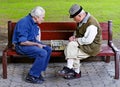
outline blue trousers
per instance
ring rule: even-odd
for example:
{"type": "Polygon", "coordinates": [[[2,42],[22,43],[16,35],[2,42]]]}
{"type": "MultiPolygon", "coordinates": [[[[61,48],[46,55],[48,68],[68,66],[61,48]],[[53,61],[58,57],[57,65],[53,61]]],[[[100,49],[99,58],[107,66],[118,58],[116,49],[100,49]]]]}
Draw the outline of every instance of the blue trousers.
{"type": "Polygon", "coordinates": [[[47,46],[42,48],[40,48],[36,46],[26,46],[16,45],[16,47],[15,47],[17,52],[20,54],[28,56],[30,58],[34,58],[35,59],[33,64],[29,72],[30,75],[37,77],[39,77],[42,71],[45,71],[49,62],[51,53],[52,51],[51,47],[47,46]]]}

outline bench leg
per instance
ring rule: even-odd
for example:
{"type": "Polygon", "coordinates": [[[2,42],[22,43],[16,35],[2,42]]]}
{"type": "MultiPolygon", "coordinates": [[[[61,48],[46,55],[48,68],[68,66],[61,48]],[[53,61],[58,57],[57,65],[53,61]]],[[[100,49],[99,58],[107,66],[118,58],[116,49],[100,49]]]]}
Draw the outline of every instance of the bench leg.
{"type": "Polygon", "coordinates": [[[3,79],[7,79],[7,54],[4,50],[3,52],[2,58],[2,62],[3,74],[3,79]]]}
{"type": "Polygon", "coordinates": [[[115,79],[119,79],[119,61],[120,53],[118,51],[115,56],[115,79]]]}
{"type": "Polygon", "coordinates": [[[108,63],[110,62],[110,56],[106,56],[105,62],[108,63]]]}

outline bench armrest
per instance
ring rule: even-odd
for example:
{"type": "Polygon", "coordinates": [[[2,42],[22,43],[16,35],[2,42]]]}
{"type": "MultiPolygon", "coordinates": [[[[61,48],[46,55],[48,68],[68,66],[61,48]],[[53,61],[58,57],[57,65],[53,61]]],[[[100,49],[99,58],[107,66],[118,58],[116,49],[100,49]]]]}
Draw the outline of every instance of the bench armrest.
{"type": "Polygon", "coordinates": [[[109,46],[114,50],[112,51],[119,52],[120,51],[114,44],[111,40],[109,43],[109,46]]]}

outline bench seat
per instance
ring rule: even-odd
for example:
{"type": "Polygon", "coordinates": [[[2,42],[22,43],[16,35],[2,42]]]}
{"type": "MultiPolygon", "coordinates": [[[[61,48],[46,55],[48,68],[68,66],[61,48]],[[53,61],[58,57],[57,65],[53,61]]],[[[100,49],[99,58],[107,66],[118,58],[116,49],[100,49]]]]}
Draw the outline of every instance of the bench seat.
{"type": "MultiPolygon", "coordinates": [[[[96,55],[99,56],[114,56],[115,54],[111,47],[110,47],[106,44],[102,44],[100,53],[96,55]]],[[[7,52],[7,56],[18,56],[19,54],[18,55],[14,49],[8,49],[7,52]]],[[[64,52],[62,51],[53,51],[51,55],[52,56],[53,56],[57,57],[58,55],[58,57],[62,55],[64,56],[64,52]]]]}

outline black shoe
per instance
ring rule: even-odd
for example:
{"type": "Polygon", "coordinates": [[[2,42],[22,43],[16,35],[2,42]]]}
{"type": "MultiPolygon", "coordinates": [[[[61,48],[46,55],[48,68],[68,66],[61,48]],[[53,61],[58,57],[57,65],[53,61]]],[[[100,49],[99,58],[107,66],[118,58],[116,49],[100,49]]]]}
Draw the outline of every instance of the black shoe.
{"type": "Polygon", "coordinates": [[[41,75],[39,77],[40,80],[45,81],[44,77],[41,75]]]}
{"type": "Polygon", "coordinates": [[[81,70],[79,74],[75,72],[74,73],[72,72],[69,73],[64,76],[65,79],[76,79],[81,77],[81,70]]]}
{"type": "Polygon", "coordinates": [[[67,68],[69,67],[63,67],[63,69],[59,71],[58,70],[58,75],[62,76],[66,76],[67,74],[71,72],[74,73],[74,70],[72,69],[67,68]]]}
{"type": "Polygon", "coordinates": [[[26,82],[30,83],[39,84],[43,84],[41,83],[45,82],[37,77],[35,77],[33,76],[28,74],[25,80],[26,82]]]}

